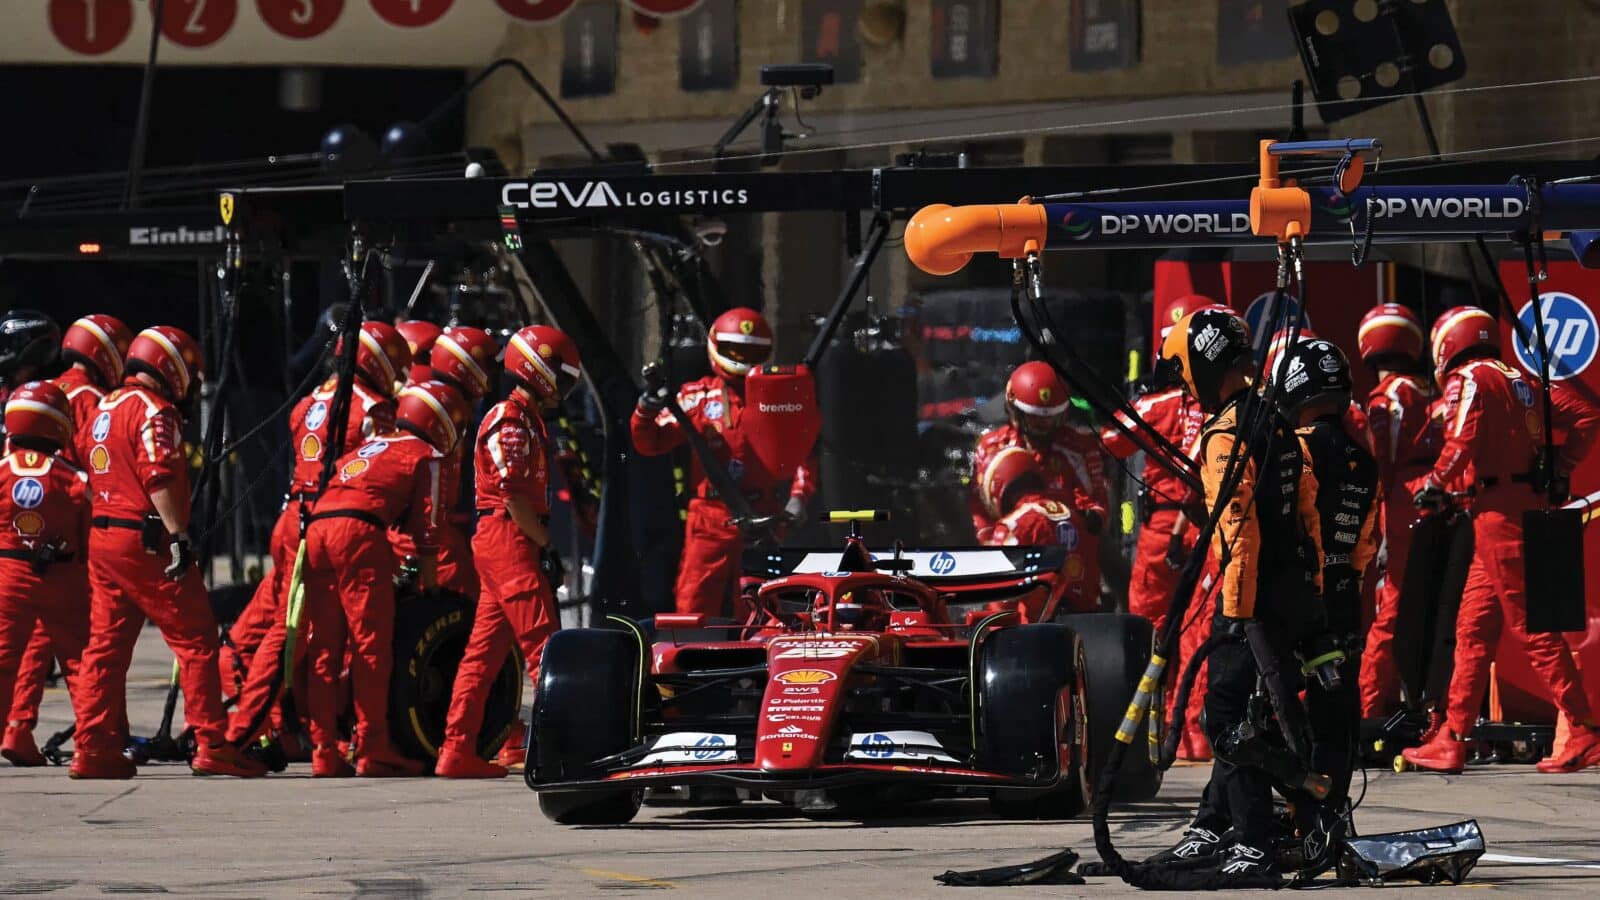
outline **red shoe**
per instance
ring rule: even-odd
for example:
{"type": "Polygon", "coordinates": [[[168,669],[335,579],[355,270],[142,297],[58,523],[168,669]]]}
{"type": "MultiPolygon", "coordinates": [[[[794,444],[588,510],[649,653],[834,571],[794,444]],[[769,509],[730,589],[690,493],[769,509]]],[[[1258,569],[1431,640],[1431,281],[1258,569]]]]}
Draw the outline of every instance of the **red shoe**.
{"type": "Polygon", "coordinates": [[[1416,747],[1403,750],[1401,755],[1408,762],[1420,769],[1458,775],[1463,770],[1466,758],[1466,744],[1457,740],[1447,729],[1442,729],[1429,743],[1416,747]]]}
{"type": "Polygon", "coordinates": [[[133,778],[137,773],[137,766],[130,760],[120,754],[100,756],[85,754],[80,752],[74,754],[68,773],[70,778],[80,780],[124,780],[133,778]]]}
{"type": "Polygon", "coordinates": [[[18,767],[41,767],[47,765],[47,761],[37,746],[34,738],[32,724],[12,724],[6,731],[3,743],[0,743],[0,756],[18,767]]]}
{"type": "Polygon", "coordinates": [[[267,767],[262,763],[247,756],[239,749],[231,745],[224,745],[204,747],[198,750],[190,763],[191,770],[195,775],[208,776],[227,776],[245,778],[263,777],[267,774],[267,767]]]}
{"type": "Polygon", "coordinates": [[[495,762],[509,770],[512,766],[519,766],[525,763],[527,750],[526,745],[526,726],[521,720],[517,720],[514,725],[505,744],[501,748],[496,757],[495,762]]]}
{"type": "Polygon", "coordinates": [[[448,747],[442,751],[433,772],[439,777],[455,779],[479,779],[502,778],[508,774],[508,769],[500,764],[483,760],[474,753],[468,752],[458,752],[448,747]]]}
{"type": "Polygon", "coordinates": [[[1575,726],[1572,730],[1560,757],[1552,755],[1536,764],[1536,768],[1539,772],[1549,774],[1560,774],[1576,772],[1600,763],[1600,730],[1593,727],[1575,726]]]}
{"type": "Polygon", "coordinates": [[[355,767],[357,776],[365,778],[402,778],[419,777],[429,774],[430,768],[424,763],[390,753],[358,756],[355,767]]]}
{"type": "Polygon", "coordinates": [[[311,778],[354,778],[357,770],[337,747],[319,747],[311,751],[311,778]]]}

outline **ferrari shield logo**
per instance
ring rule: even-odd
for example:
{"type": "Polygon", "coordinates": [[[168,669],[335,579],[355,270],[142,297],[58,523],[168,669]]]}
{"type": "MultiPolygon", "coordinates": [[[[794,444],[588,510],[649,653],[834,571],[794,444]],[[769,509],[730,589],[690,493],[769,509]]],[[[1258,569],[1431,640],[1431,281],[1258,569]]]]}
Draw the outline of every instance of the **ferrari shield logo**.
{"type": "Polygon", "coordinates": [[[739,322],[739,329],[742,334],[749,335],[753,333],[754,327],[754,322],[747,319],[739,322]]]}
{"type": "Polygon", "coordinates": [[[219,198],[219,210],[221,219],[224,226],[231,226],[232,219],[234,215],[235,207],[235,199],[233,193],[222,193],[219,198]]]}
{"type": "Polygon", "coordinates": [[[1052,392],[1050,388],[1041,388],[1038,393],[1041,404],[1047,404],[1051,402],[1052,392]]]}

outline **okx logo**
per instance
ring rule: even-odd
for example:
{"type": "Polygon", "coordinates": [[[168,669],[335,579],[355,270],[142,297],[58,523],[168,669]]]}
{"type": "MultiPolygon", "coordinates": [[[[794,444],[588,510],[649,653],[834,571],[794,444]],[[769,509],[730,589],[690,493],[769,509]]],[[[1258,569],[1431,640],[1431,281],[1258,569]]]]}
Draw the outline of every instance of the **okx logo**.
{"type": "MultiPolygon", "coordinates": [[[[1540,315],[1544,323],[1545,341],[1549,351],[1550,375],[1554,382],[1581,374],[1593,361],[1600,346],[1600,334],[1595,315],[1587,304],[1575,295],[1563,292],[1546,292],[1539,295],[1540,315]]],[[[1519,362],[1529,371],[1537,375],[1540,371],[1536,325],[1533,313],[1533,303],[1524,303],[1518,314],[1521,330],[1513,336],[1513,343],[1519,362]],[[1522,341],[1521,332],[1527,332],[1528,342],[1522,341]]]]}

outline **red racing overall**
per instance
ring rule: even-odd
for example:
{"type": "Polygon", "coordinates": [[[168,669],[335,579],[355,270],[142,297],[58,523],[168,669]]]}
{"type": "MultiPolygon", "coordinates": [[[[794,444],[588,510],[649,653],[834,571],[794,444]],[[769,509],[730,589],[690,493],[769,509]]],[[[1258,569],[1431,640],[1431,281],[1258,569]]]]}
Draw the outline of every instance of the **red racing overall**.
{"type": "MultiPolygon", "coordinates": [[[[1068,583],[1060,607],[1063,611],[1082,612],[1098,611],[1098,584],[1090,584],[1085,577],[1095,569],[1084,560],[1083,529],[1080,522],[1073,521],[1078,515],[1070,504],[1070,497],[1047,491],[1024,494],[1009,513],[996,522],[990,533],[991,544],[998,546],[1062,546],[1068,554],[1062,573],[1068,583]]],[[[1036,621],[1037,610],[1030,610],[1030,620],[1036,621]]]]}
{"type": "MultiPolygon", "coordinates": [[[[720,463],[725,464],[758,516],[778,515],[792,497],[807,504],[815,490],[810,463],[799,467],[792,482],[781,482],[763,469],[742,428],[745,401],[741,391],[716,375],[683,384],[677,394],[677,401],[720,463]]],[[[692,463],[684,548],[675,586],[677,612],[723,615],[737,587],[744,540],[737,526],[728,523],[733,514],[709,481],[697,456],[692,463]]],[[[669,409],[653,413],[636,408],[631,419],[632,440],[639,453],[648,456],[667,454],[687,440],[669,409]]]]}

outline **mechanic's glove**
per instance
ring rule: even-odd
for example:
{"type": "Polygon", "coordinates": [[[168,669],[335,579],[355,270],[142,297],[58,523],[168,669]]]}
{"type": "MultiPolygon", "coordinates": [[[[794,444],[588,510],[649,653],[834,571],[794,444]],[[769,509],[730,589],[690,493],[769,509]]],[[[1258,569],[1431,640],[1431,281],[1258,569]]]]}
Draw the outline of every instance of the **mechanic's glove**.
{"type": "Polygon", "coordinates": [[[397,594],[405,595],[417,592],[420,575],[420,564],[416,557],[406,556],[398,569],[394,579],[394,584],[397,594]]]}
{"type": "Polygon", "coordinates": [[[1335,690],[1341,686],[1343,679],[1338,667],[1346,660],[1345,650],[1331,633],[1324,631],[1316,633],[1302,641],[1295,652],[1300,661],[1302,674],[1308,678],[1314,676],[1325,690],[1335,690]]]}
{"type": "Polygon", "coordinates": [[[783,513],[784,517],[790,522],[799,522],[803,521],[806,510],[806,503],[800,496],[791,496],[788,500],[784,508],[783,513]]]}
{"type": "Polygon", "coordinates": [[[540,558],[539,565],[542,576],[551,589],[564,583],[566,575],[566,569],[560,556],[553,546],[547,545],[540,549],[540,558]]]}
{"type": "Polygon", "coordinates": [[[1428,513],[1440,513],[1448,506],[1448,497],[1443,489],[1430,482],[1425,482],[1413,492],[1413,504],[1420,511],[1428,513]]]}
{"type": "Polygon", "coordinates": [[[1377,572],[1386,576],[1388,575],[1389,551],[1389,547],[1387,536],[1384,536],[1380,542],[1374,558],[1374,565],[1377,572]]]}
{"type": "Polygon", "coordinates": [[[1105,522],[1105,517],[1100,511],[1091,508],[1080,511],[1081,518],[1084,528],[1091,534],[1096,535],[1100,534],[1105,522]]]}
{"type": "Polygon", "coordinates": [[[1174,571],[1181,571],[1187,562],[1190,551],[1186,544],[1184,531],[1180,530],[1171,534],[1164,560],[1167,566],[1174,571]]]}
{"type": "Polygon", "coordinates": [[[168,550],[170,557],[170,563],[164,570],[166,577],[174,581],[181,581],[188,570],[195,562],[195,558],[189,542],[186,536],[180,534],[170,536],[168,550]]]}
{"type": "Polygon", "coordinates": [[[658,360],[644,366],[641,372],[641,377],[644,383],[644,389],[638,401],[639,408],[653,412],[663,409],[667,404],[670,394],[665,366],[658,360]]]}
{"type": "Polygon", "coordinates": [[[1218,613],[1213,620],[1213,632],[1219,631],[1230,639],[1239,640],[1244,640],[1246,626],[1254,619],[1246,617],[1233,617],[1218,613]]]}

